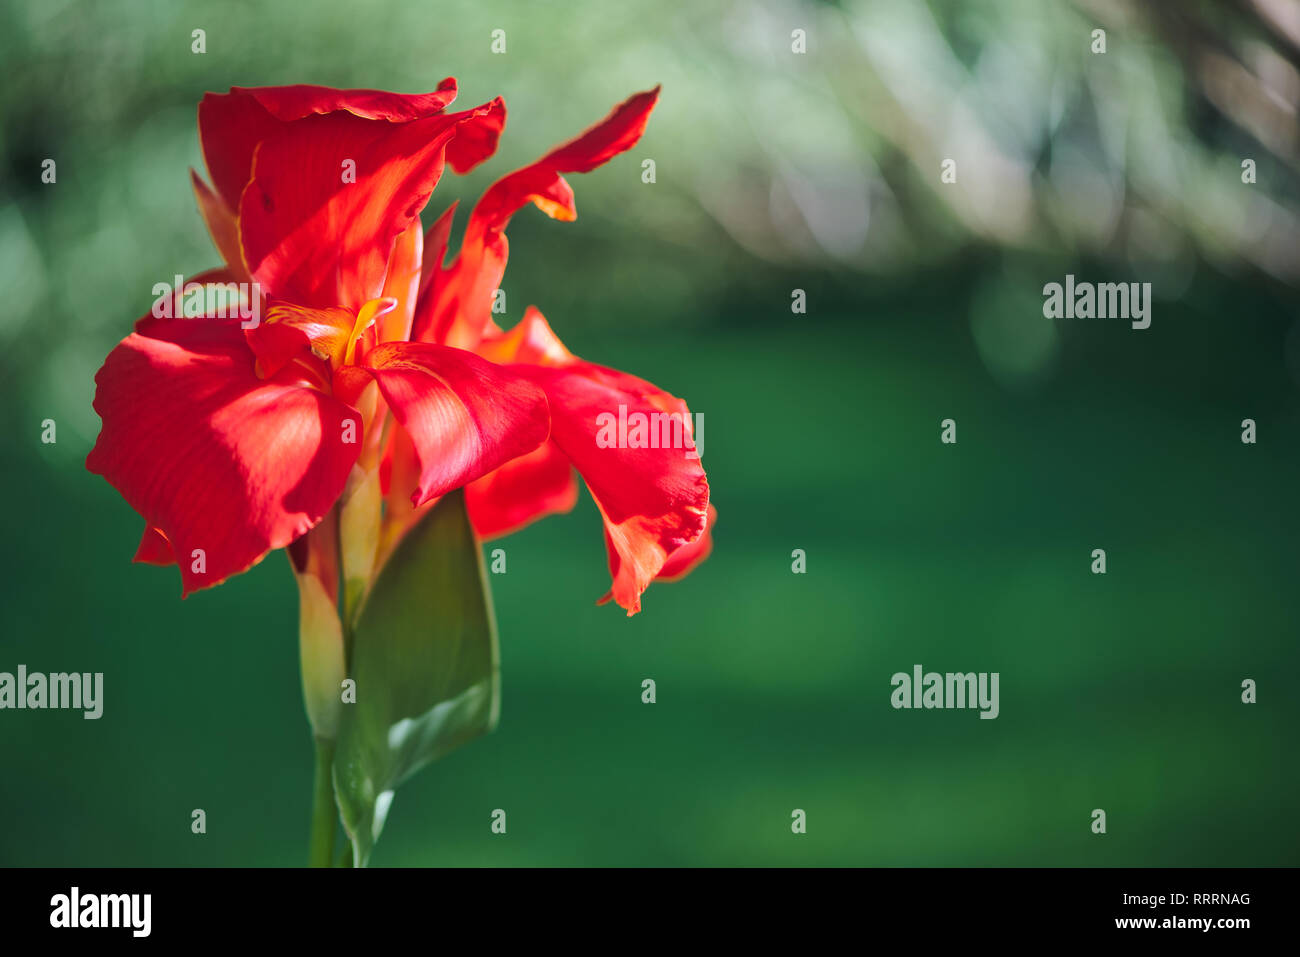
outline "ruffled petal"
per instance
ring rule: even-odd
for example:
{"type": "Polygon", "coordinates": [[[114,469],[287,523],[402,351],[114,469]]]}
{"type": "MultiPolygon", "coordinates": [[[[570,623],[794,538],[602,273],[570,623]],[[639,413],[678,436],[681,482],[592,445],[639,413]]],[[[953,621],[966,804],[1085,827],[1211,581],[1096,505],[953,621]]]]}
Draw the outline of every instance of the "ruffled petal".
{"type": "Polygon", "coordinates": [[[410,95],[371,90],[342,90],[310,85],[256,88],[232,88],[228,94],[206,94],[200,104],[198,113],[200,137],[206,163],[217,192],[231,210],[238,210],[243,190],[251,178],[254,154],[259,143],[283,129],[289,123],[311,115],[345,111],[364,119],[394,122],[409,122],[440,114],[456,97],[456,84],[454,78],[446,78],[433,93],[410,95]]]}
{"type": "Polygon", "coordinates": [[[102,432],[87,459],[87,469],[106,478],[144,519],[164,536],[179,561],[184,594],[216,584],[256,563],[268,550],[286,546],[317,523],[338,498],[359,449],[360,417],[353,409],[287,375],[260,380],[238,322],[202,319],[155,321],[120,342],[97,374],[94,407],[103,420],[102,432]],[[349,420],[357,442],[347,442],[349,420]]]}
{"type": "Polygon", "coordinates": [[[454,101],[458,91],[455,78],[449,77],[441,81],[434,92],[421,94],[405,94],[369,89],[339,89],[305,84],[275,87],[232,89],[232,94],[244,94],[254,99],[276,119],[287,122],[311,115],[345,111],[366,119],[399,123],[415,121],[441,112],[454,101]]]}
{"type": "MultiPolygon", "coordinates": [[[[497,361],[519,360],[505,368],[531,379],[545,390],[551,411],[551,441],[568,457],[588,485],[604,520],[613,582],[609,595],[631,615],[640,610],[640,595],[667,566],[672,573],[685,570],[668,559],[704,537],[709,509],[709,486],[693,442],[692,420],[686,404],[642,379],[577,359],[563,346],[539,312],[531,308],[518,326],[498,338],[484,340],[479,351],[497,361]]],[[[690,567],[690,554],[682,556],[682,564],[690,567]]]]}
{"type": "MultiPolygon", "coordinates": [[[[510,460],[532,451],[548,437],[547,401],[540,387],[466,351],[424,343],[381,343],[367,355],[364,372],[373,377],[390,409],[410,438],[419,461],[420,479],[411,499],[416,506],[474,480],[510,460]]],[[[342,370],[349,378],[364,370],[349,368],[342,370]]]]}
{"type": "Polygon", "coordinates": [[[454,139],[449,143],[446,153],[447,161],[457,175],[464,175],[494,154],[506,122],[506,110],[504,100],[498,97],[489,104],[490,109],[470,122],[461,125],[454,139]]]}
{"type": "Polygon", "coordinates": [[[472,211],[460,251],[453,265],[435,280],[428,293],[430,300],[418,312],[414,338],[472,349],[491,321],[491,302],[503,276],[508,253],[504,229],[516,211],[531,201],[550,217],[569,221],[576,217],[573,191],[561,173],[590,171],[637,144],[658,98],[659,87],[634,95],[614,109],[606,118],[576,138],[556,148],[531,165],[511,173],[490,186],[472,211]]]}
{"type": "Polygon", "coordinates": [[[643,134],[651,113],[657,103],[659,91],[657,87],[634,95],[619,105],[604,119],[574,139],[554,149],[532,164],[509,174],[489,187],[471,215],[477,227],[486,231],[503,229],[514,212],[530,201],[552,218],[567,220],[576,218],[572,191],[559,174],[589,172],[636,145],[643,134]]]}
{"type": "MultiPolygon", "coordinates": [[[[705,531],[698,539],[679,548],[670,555],[655,580],[663,582],[675,581],[684,577],[710,555],[713,547],[712,530],[717,518],[717,509],[710,503],[705,531]]],[[[617,569],[611,568],[612,575],[617,578],[617,569]]],[[[611,560],[615,553],[611,551],[611,560]]]]}
{"type": "Polygon", "coordinates": [[[354,309],[381,294],[395,240],[418,217],[442,173],[446,143],[456,134],[457,125],[493,108],[489,105],[468,113],[443,114],[403,124],[377,123],[345,111],[308,117],[263,141],[257,149],[252,178],[242,196],[239,208],[240,241],[250,272],[269,296],[319,308],[340,305],[354,309]]]}

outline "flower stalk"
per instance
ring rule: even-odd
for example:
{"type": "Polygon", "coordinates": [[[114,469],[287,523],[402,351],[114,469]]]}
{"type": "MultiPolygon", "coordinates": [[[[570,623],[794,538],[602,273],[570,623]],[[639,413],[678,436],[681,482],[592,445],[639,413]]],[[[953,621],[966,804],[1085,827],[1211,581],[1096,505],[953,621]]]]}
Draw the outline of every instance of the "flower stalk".
{"type": "Polygon", "coordinates": [[[332,777],[335,742],[331,739],[315,737],[315,767],[311,831],[309,851],[309,867],[331,867],[333,862],[335,836],[338,828],[338,817],[332,777]]]}

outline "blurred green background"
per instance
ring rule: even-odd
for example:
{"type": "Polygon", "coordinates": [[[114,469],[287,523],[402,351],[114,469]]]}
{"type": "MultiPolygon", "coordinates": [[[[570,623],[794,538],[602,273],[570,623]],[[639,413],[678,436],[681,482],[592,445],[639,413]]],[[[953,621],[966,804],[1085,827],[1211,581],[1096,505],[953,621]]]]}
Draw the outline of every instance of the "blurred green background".
{"type": "Polygon", "coordinates": [[[0,711],[0,865],[296,865],[305,861],[312,755],[298,677],[295,587],[283,556],[182,603],[176,570],[131,565],[141,521],[83,462],[99,427],[90,405],[95,368],[149,304],[152,284],[217,264],[190,195],[187,166],[203,169],[193,119],[203,91],[300,81],[420,92],[455,74],[466,106],[503,93],[511,115],[497,158],[467,178],[440,183],[424,220],[588,125],[630,92],[663,82],[663,98],[638,149],[574,183],[580,219],[562,225],[526,209],[510,227],[509,321],[536,303],[575,353],[653,380],[705,414],[705,463],[720,514],[713,557],[683,583],[652,586],[636,619],[592,603],[608,585],[599,518],[590,501],[504,540],[509,572],[491,578],[502,639],[503,709],[499,729],[416,776],[397,793],[375,865],[1243,865],[1300,863],[1295,817],[1300,529],[1297,56],[1296,3],[1175,4],[1031,2],[659,3],[153,3],[1,2],[0,389],[9,424],[0,441],[5,612],[0,671],[104,671],[105,713],[0,711]],[[1122,321],[1044,320],[1041,287],[1070,273],[1090,281],[1152,281],[1153,326],[1137,332],[1122,321]],[[928,671],[999,671],[1002,713],[892,710],[890,676],[920,662],[928,671]],[[939,421],[958,421],[958,445],[939,444],[939,421]],[[1240,443],[1241,419],[1258,421],[1258,445],[1240,443]],[[1240,703],[1243,678],[1259,682],[1259,704],[1240,703]],[[191,809],[207,811],[208,834],[190,834],[191,809]],[[1107,810],[1108,834],[1091,834],[1091,809],[1107,810]],[[508,834],[490,833],[492,809],[508,811],[508,834]],[[942,159],[957,159],[958,183],[939,182],[942,159]],[[1088,571],[1096,547],[1107,549],[1108,575],[1088,571]],[[808,834],[791,834],[791,809],[807,811],[808,834]],[[58,421],[57,445],[39,441],[44,418],[58,421]],[[57,184],[40,183],[44,158],[57,159],[57,184]],[[507,54],[490,53],[491,30],[506,30],[507,54]],[[790,313],[794,288],[807,291],[808,314],[790,313]],[[207,53],[191,54],[191,30],[206,29],[207,53]],[[657,680],[658,703],[640,703],[645,677],[657,680]],[[656,159],[657,183],[640,182],[642,159],[656,159]],[[1256,160],[1257,183],[1241,183],[1241,159],[1256,160]],[[807,551],[807,574],[790,573],[794,548],[807,551]],[[790,52],[794,29],[807,31],[807,54],[790,52]],[[1091,52],[1095,28],[1107,30],[1107,52],[1091,52]]]}

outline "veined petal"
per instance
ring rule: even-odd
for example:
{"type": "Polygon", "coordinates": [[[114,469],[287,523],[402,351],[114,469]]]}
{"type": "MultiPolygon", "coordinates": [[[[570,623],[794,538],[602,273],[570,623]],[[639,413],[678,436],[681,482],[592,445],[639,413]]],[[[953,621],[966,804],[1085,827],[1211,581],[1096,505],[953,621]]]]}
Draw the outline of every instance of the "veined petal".
{"type": "Polygon", "coordinates": [[[563,346],[539,312],[531,308],[518,326],[502,336],[483,341],[480,352],[498,361],[520,360],[505,367],[531,379],[545,390],[551,412],[551,440],[577,468],[591,491],[604,521],[613,582],[609,595],[631,615],[640,610],[640,595],[665,568],[678,575],[693,564],[689,552],[671,566],[668,561],[682,549],[693,546],[704,536],[709,508],[709,486],[693,443],[692,421],[686,404],[642,379],[577,359],[563,346]]]}
{"type": "MultiPolygon", "coordinates": [[[[662,569],[656,577],[656,581],[669,582],[681,579],[708,557],[712,550],[712,528],[716,523],[717,509],[710,503],[708,510],[707,523],[704,533],[695,541],[682,546],[670,554],[662,569]]],[[[610,567],[612,575],[617,579],[617,568],[610,567]]],[[[611,563],[613,554],[611,550],[611,563]]]]}
{"type": "Polygon", "coordinates": [[[503,229],[513,213],[530,201],[553,218],[571,220],[576,217],[572,192],[559,174],[588,172],[634,146],[640,139],[658,98],[659,87],[634,95],[619,105],[604,119],[577,137],[557,147],[535,162],[500,179],[487,190],[471,216],[483,230],[503,229]]]}
{"type": "Polygon", "coordinates": [[[424,241],[419,220],[415,219],[399,237],[394,246],[388,265],[382,297],[394,299],[395,308],[380,319],[375,336],[375,342],[404,341],[409,339],[421,278],[424,241]]]}
{"type": "Polygon", "coordinates": [[[417,505],[468,483],[512,459],[529,452],[546,440],[548,429],[547,402],[542,390],[528,381],[465,351],[424,343],[390,343],[378,345],[367,355],[365,371],[375,379],[388,406],[409,436],[419,460],[420,478],[411,500],[417,505]]]}
{"type": "Polygon", "coordinates": [[[466,486],[465,495],[468,512],[475,531],[480,538],[487,539],[509,534],[547,515],[571,511],[576,503],[578,491],[573,468],[568,458],[553,441],[547,441],[532,452],[514,459],[466,486]]]}
{"type": "Polygon", "coordinates": [[[560,368],[581,363],[562,343],[540,311],[530,305],[525,312],[523,319],[508,331],[482,340],[475,352],[492,362],[500,364],[518,363],[560,368]]]}
{"type": "Polygon", "coordinates": [[[444,148],[455,127],[441,116],[398,126],[378,125],[345,112],[307,118],[260,143],[252,177],[239,206],[241,241],[250,272],[271,297],[313,307],[345,306],[354,309],[380,293],[394,240],[418,213],[441,175],[444,148]]]}
{"type": "Polygon", "coordinates": [[[410,122],[440,113],[453,102],[457,94],[456,79],[447,76],[434,92],[421,94],[403,94],[371,89],[339,89],[305,84],[275,87],[251,88],[233,88],[231,92],[249,95],[278,120],[287,122],[313,114],[347,111],[365,119],[395,122],[410,122]]]}
{"type": "Polygon", "coordinates": [[[287,375],[260,380],[237,320],[157,320],[127,337],[112,351],[96,377],[95,409],[104,421],[101,433],[87,460],[87,469],[105,477],[142,516],[165,536],[180,565],[184,594],[215,584],[253,565],[269,550],[286,546],[317,523],[339,496],[360,444],[347,443],[347,420],[360,432],[359,416],[351,408],[287,375]]]}
{"type": "Polygon", "coordinates": [[[419,289],[420,296],[414,326],[422,325],[420,314],[422,310],[426,311],[432,307],[433,296],[426,296],[426,292],[444,270],[444,260],[456,211],[458,206],[458,201],[453,201],[428,229],[424,236],[422,252],[422,270],[419,289]]]}
{"type": "Polygon", "coordinates": [[[622,406],[629,418],[639,415],[654,423],[654,415],[669,412],[689,417],[687,406],[634,377],[583,363],[582,367],[565,369],[536,368],[534,380],[543,386],[551,403],[554,440],[575,465],[589,487],[604,519],[613,575],[610,596],[631,615],[640,610],[640,596],[660,572],[673,552],[696,541],[705,531],[709,493],[707,479],[698,459],[691,459],[683,448],[639,448],[601,447],[597,441],[603,416],[618,416],[622,406]],[[664,408],[668,398],[677,408],[664,408]]]}
{"type": "Polygon", "coordinates": [[[381,294],[395,240],[419,215],[442,173],[445,149],[462,124],[471,125],[492,112],[494,103],[469,112],[438,115],[401,124],[378,123],[345,111],[310,116],[263,140],[257,148],[252,177],[239,202],[240,243],[251,274],[272,297],[318,307],[340,305],[354,309],[381,294]]]}
{"type": "Polygon", "coordinates": [[[418,505],[414,503],[411,490],[419,487],[421,474],[420,461],[410,436],[404,427],[394,427],[387,430],[387,443],[382,451],[380,466],[380,485],[384,503],[376,568],[382,568],[395,547],[409,530],[429,511],[436,507],[437,497],[418,505]]]}
{"type": "Polygon", "coordinates": [[[411,122],[441,113],[456,97],[456,84],[454,78],[446,78],[433,93],[409,95],[372,90],[342,90],[310,85],[256,88],[232,88],[228,94],[206,94],[199,106],[199,131],[206,163],[217,193],[231,210],[237,210],[243,190],[252,176],[253,157],[258,144],[290,123],[311,115],[345,111],[364,119],[394,122],[411,122]]]}
{"type": "Polygon", "coordinates": [[[590,171],[637,144],[659,96],[659,87],[635,95],[616,107],[606,118],[576,138],[556,148],[532,164],[509,174],[488,188],[471,213],[460,252],[451,267],[437,277],[430,290],[431,302],[419,311],[414,338],[473,349],[491,319],[491,301],[503,275],[509,251],[504,230],[515,211],[531,201],[550,217],[568,221],[576,218],[572,189],[561,173],[590,171]]]}

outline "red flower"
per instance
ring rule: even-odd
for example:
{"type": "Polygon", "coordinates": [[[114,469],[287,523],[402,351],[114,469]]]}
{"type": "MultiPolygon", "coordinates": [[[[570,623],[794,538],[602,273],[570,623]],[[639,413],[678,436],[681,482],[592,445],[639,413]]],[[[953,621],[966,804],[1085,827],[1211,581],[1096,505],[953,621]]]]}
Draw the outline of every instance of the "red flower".
{"type": "MultiPolygon", "coordinates": [[[[703,469],[688,448],[623,448],[599,441],[601,415],[671,413],[690,436],[686,405],[638,378],[582,361],[569,353],[534,309],[509,333],[493,324],[490,307],[508,256],[504,229],[513,213],[530,201],[555,218],[574,219],[573,193],[561,173],[589,171],[638,142],[659,91],[635,95],[594,128],[489,188],[471,213],[459,255],[443,265],[453,209],[421,237],[419,217],[446,164],[462,174],[492,154],[506,119],[501,99],[464,112],[447,113],[456,85],[448,78],[433,94],[413,95],[301,86],[207,94],[199,108],[200,135],[214,190],[194,176],[198,203],[226,265],[194,281],[244,284],[242,306],[265,319],[252,325],[208,311],[197,319],[143,317],[98,372],[95,405],[104,425],[86,466],[112,483],[147,522],[136,560],[180,564],[184,593],[219,582],[305,535],[378,472],[387,504],[377,538],[380,562],[412,522],[440,496],[464,485],[474,528],[487,538],[575,504],[574,465],[588,483],[605,523],[613,582],[609,596],[634,614],[650,580],[682,574],[708,553],[709,492],[703,469]]],[[[184,296],[166,302],[179,313],[184,296]]]]}

